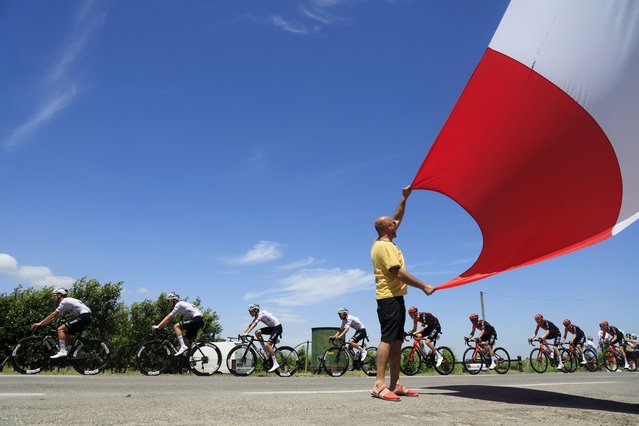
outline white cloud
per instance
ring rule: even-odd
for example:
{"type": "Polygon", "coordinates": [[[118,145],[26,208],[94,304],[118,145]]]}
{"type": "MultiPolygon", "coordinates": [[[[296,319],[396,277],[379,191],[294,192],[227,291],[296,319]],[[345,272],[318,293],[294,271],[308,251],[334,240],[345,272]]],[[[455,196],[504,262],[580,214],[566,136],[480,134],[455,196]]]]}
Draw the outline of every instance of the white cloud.
{"type": "Polygon", "coordinates": [[[269,262],[281,258],[283,254],[281,250],[282,245],[276,242],[266,241],[260,241],[250,250],[244,255],[237,258],[231,259],[231,263],[243,265],[248,264],[257,264],[269,262]]]}
{"type": "Polygon", "coordinates": [[[15,258],[5,253],[0,253],[0,272],[23,281],[28,284],[43,286],[66,287],[70,287],[76,281],[73,277],[65,276],[56,276],[47,266],[20,266],[15,258]]]}
{"type": "Polygon", "coordinates": [[[143,294],[149,294],[150,292],[149,290],[144,287],[140,287],[142,288],[139,288],[137,292],[143,294]]]}
{"type": "Polygon", "coordinates": [[[276,269],[279,271],[286,271],[295,269],[306,268],[314,264],[319,263],[324,263],[321,261],[317,261],[312,257],[310,256],[305,259],[279,266],[276,269]]]}
{"type": "Polygon", "coordinates": [[[279,280],[279,286],[260,293],[249,293],[244,298],[263,298],[266,302],[273,303],[283,306],[296,306],[320,303],[341,297],[345,294],[360,291],[372,291],[374,284],[374,276],[359,269],[346,269],[335,268],[331,269],[318,269],[302,270],[279,280]]]}
{"type": "Polygon", "coordinates": [[[291,22],[287,20],[280,16],[272,15],[270,18],[270,22],[277,27],[285,31],[297,34],[303,34],[301,35],[309,34],[315,32],[319,30],[319,26],[308,26],[303,24],[291,22]]]}
{"type": "Polygon", "coordinates": [[[5,141],[5,147],[10,148],[18,145],[25,141],[27,137],[56,116],[61,111],[70,105],[78,92],[78,81],[71,71],[74,64],[86,48],[104,22],[106,16],[93,17],[91,11],[94,2],[89,0],[81,5],[76,14],[76,25],[69,37],[69,41],[63,48],[56,61],[44,77],[44,85],[45,90],[40,105],[32,115],[23,123],[16,127],[5,141]]]}

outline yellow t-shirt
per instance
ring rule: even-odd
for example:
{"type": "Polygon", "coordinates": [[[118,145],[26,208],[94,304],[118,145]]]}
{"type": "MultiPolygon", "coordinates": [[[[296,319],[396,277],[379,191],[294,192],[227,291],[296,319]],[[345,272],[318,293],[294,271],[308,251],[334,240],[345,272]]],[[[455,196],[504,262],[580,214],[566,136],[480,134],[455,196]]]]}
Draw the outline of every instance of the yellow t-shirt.
{"type": "Polygon", "coordinates": [[[376,240],[373,245],[371,251],[371,259],[373,264],[376,283],[376,300],[407,295],[407,285],[403,283],[390,272],[391,268],[399,266],[400,269],[405,269],[404,259],[401,251],[393,242],[382,240],[376,240]]]}

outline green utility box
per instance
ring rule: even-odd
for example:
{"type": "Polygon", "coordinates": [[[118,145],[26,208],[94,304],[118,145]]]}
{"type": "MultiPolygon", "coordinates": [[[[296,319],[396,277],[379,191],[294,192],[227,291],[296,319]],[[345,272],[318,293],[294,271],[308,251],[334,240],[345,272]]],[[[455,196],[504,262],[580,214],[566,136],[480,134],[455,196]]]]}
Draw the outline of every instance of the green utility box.
{"type": "Polygon", "coordinates": [[[310,364],[316,368],[319,364],[319,359],[330,346],[329,337],[336,334],[339,330],[339,327],[317,327],[312,329],[312,341],[311,356],[309,360],[310,364]]]}

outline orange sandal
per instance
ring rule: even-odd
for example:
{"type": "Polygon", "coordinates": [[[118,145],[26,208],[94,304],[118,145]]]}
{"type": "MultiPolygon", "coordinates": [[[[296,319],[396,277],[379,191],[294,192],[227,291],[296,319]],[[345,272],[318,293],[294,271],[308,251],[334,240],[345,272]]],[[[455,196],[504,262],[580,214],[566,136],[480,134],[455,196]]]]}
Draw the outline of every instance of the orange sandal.
{"type": "Polygon", "coordinates": [[[409,389],[402,385],[400,385],[394,392],[396,395],[401,396],[414,397],[418,397],[419,393],[416,391],[409,389]]]}
{"type": "Polygon", "coordinates": [[[401,400],[394,392],[390,391],[386,385],[382,385],[382,386],[378,388],[371,391],[371,396],[377,398],[387,401],[392,401],[397,402],[401,400]],[[383,395],[382,394],[383,390],[388,390],[388,392],[383,395]]]}

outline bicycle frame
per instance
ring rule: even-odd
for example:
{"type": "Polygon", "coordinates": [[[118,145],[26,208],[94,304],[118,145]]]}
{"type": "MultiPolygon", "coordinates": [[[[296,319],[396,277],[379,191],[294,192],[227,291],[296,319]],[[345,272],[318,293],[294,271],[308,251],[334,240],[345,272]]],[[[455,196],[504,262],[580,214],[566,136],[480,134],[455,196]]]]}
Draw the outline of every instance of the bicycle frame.
{"type": "MultiPolygon", "coordinates": [[[[416,351],[421,358],[421,359],[429,368],[432,367],[433,361],[435,354],[432,350],[428,353],[426,353],[426,350],[421,343],[426,340],[423,336],[419,337],[413,335],[413,348],[410,354],[409,359],[412,361],[414,358],[416,351]]],[[[432,341],[432,345],[436,346],[437,338],[432,341]]]]}

